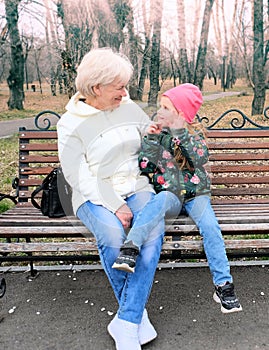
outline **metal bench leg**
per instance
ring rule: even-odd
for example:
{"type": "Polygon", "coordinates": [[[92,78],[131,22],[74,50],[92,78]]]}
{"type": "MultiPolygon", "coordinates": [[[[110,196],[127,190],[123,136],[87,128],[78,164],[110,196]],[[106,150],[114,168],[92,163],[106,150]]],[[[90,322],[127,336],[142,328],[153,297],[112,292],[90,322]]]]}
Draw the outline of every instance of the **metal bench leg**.
{"type": "MultiPolygon", "coordinates": [[[[34,264],[33,260],[30,260],[30,273],[27,277],[27,278],[32,279],[34,279],[39,276],[39,272],[35,269],[34,268],[34,264]]],[[[30,243],[31,241],[32,240],[28,237],[25,238],[27,239],[25,239],[27,243],[30,243]]],[[[27,254],[30,256],[34,255],[30,252],[30,253],[27,254]]]]}
{"type": "Polygon", "coordinates": [[[0,297],[1,299],[4,295],[6,291],[6,282],[4,278],[3,277],[0,281],[0,297]]]}
{"type": "Polygon", "coordinates": [[[28,275],[28,278],[33,279],[37,278],[39,276],[39,272],[34,268],[34,262],[32,261],[30,261],[30,275],[28,275]]]}

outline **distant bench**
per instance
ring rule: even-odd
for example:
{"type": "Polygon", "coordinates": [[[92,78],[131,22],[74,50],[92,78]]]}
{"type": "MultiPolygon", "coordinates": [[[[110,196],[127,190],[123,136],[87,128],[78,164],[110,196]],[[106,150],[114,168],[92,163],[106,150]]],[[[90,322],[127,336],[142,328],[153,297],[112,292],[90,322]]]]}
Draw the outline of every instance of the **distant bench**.
{"type": "MultiPolygon", "coordinates": [[[[206,125],[208,142],[210,150],[210,159],[208,170],[212,176],[212,202],[224,236],[229,258],[269,257],[269,127],[260,125],[252,121],[239,110],[229,110],[222,115],[210,126],[205,117],[200,120],[206,125]]],[[[30,199],[31,193],[42,181],[42,176],[46,175],[55,167],[59,165],[57,149],[57,132],[51,128],[50,117],[61,117],[56,113],[49,111],[45,111],[38,114],[35,120],[36,130],[19,129],[19,162],[18,177],[14,186],[17,190],[16,205],[0,216],[0,262],[7,261],[29,261],[31,265],[31,273],[34,277],[35,271],[33,265],[33,261],[91,261],[99,259],[96,243],[92,235],[76,217],[64,217],[57,219],[51,219],[42,215],[40,211],[32,206],[30,199]],[[40,126],[42,120],[46,127],[40,126]]],[[[181,216],[172,222],[167,220],[165,240],[163,246],[161,259],[198,259],[205,258],[202,241],[196,228],[191,219],[185,216],[181,216]]],[[[268,106],[264,113],[265,118],[268,118],[268,106]]]]}

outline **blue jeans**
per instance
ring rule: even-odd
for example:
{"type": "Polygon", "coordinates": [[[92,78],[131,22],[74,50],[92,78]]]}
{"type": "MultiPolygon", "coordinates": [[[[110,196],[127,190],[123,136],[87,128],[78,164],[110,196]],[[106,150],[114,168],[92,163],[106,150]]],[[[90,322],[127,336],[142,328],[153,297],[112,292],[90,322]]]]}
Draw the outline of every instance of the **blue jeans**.
{"type": "MultiPolygon", "coordinates": [[[[223,284],[227,281],[232,282],[232,277],[230,273],[230,268],[226,253],[224,242],[220,227],[211,205],[210,196],[199,196],[183,203],[183,207],[187,213],[192,219],[198,228],[201,236],[203,237],[203,244],[209,267],[215,285],[219,285],[223,284]]],[[[147,234],[152,228],[150,225],[155,223],[158,217],[161,218],[166,217],[176,217],[180,212],[182,208],[182,205],[177,197],[173,193],[166,191],[162,191],[155,196],[145,207],[142,213],[142,217],[133,225],[132,229],[129,233],[126,241],[132,240],[139,248],[147,238],[147,234]],[[147,220],[150,216],[152,218],[151,223],[147,220]]]]}
{"type": "Polygon", "coordinates": [[[219,224],[211,205],[211,201],[209,196],[198,196],[193,199],[186,202],[185,201],[183,206],[198,228],[201,236],[203,237],[203,241],[204,249],[207,259],[210,271],[212,275],[214,284],[219,285],[223,284],[227,281],[232,282],[232,277],[230,273],[230,266],[227,257],[223,238],[219,224]]]}
{"type": "Polygon", "coordinates": [[[119,305],[118,314],[119,318],[133,323],[140,324],[145,306],[149,297],[157,265],[159,260],[163,239],[165,227],[164,217],[166,209],[165,206],[160,215],[157,209],[163,206],[163,198],[168,196],[166,195],[157,196],[149,192],[140,192],[126,199],[126,202],[132,211],[133,215],[132,225],[138,229],[140,221],[143,228],[148,221],[147,229],[150,230],[146,240],[141,247],[139,255],[137,259],[135,273],[131,274],[116,269],[112,269],[112,265],[119,254],[119,250],[126,238],[126,234],[120,221],[114,214],[102,206],[96,205],[88,201],[81,205],[77,212],[77,216],[94,235],[96,239],[98,247],[101,262],[111,285],[119,305]],[[156,217],[152,217],[152,212],[147,216],[147,212],[142,214],[144,207],[155,197],[158,199],[152,203],[156,206],[154,210],[156,217]]]}

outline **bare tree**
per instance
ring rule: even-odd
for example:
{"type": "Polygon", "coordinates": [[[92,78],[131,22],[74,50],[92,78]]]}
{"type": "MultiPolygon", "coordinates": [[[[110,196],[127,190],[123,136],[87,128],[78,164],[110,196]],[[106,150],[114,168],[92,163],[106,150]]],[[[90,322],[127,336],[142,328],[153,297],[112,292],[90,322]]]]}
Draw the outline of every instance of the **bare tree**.
{"type": "Polygon", "coordinates": [[[195,64],[197,52],[198,42],[198,36],[199,20],[200,12],[202,7],[201,0],[195,0],[194,20],[193,24],[192,39],[191,56],[191,60],[189,66],[191,76],[191,80],[193,83],[194,76],[195,64]]]}
{"type": "Polygon", "coordinates": [[[61,53],[62,64],[64,73],[64,80],[67,91],[70,99],[75,92],[75,88],[74,83],[76,71],[74,58],[72,54],[71,45],[72,47],[71,38],[70,27],[68,21],[68,12],[66,8],[69,5],[63,0],[58,0],[57,6],[59,19],[60,17],[64,29],[65,37],[65,49],[61,53]]]}
{"type": "Polygon", "coordinates": [[[264,22],[263,17],[263,0],[255,0],[253,5],[254,9],[253,14],[254,12],[253,30],[254,38],[253,47],[254,51],[253,56],[253,71],[254,93],[254,97],[252,103],[252,108],[251,115],[262,114],[265,102],[265,71],[264,69],[266,61],[264,49],[264,33],[263,26],[264,22]]]}
{"type": "Polygon", "coordinates": [[[177,0],[177,5],[178,27],[179,49],[179,65],[180,79],[182,83],[190,82],[190,73],[189,69],[187,52],[186,43],[186,32],[185,15],[185,11],[184,0],[177,0]]]}
{"type": "Polygon", "coordinates": [[[245,23],[244,17],[246,2],[246,0],[243,0],[241,4],[241,9],[239,10],[238,23],[238,27],[237,32],[235,38],[236,47],[238,51],[241,55],[241,60],[244,67],[245,72],[247,81],[248,81],[250,86],[254,87],[254,84],[252,79],[251,68],[250,56],[253,56],[252,53],[250,55],[249,50],[250,46],[247,39],[248,35],[249,28],[248,23],[245,23]]]}
{"type": "Polygon", "coordinates": [[[214,4],[214,0],[206,0],[202,25],[201,33],[200,42],[198,50],[196,65],[194,80],[194,84],[196,84],[201,90],[203,86],[203,81],[206,73],[205,68],[205,61],[207,50],[207,45],[209,29],[210,19],[211,14],[213,5],[214,4]]]}
{"type": "MultiPolygon", "coordinates": [[[[163,0],[156,0],[154,4],[155,5],[150,8],[154,8],[153,28],[152,43],[151,55],[150,70],[150,90],[149,94],[148,101],[149,106],[156,106],[158,97],[159,89],[159,78],[160,70],[159,72],[160,64],[160,56],[161,34],[162,21],[163,5],[163,0]]],[[[152,2],[154,0],[151,0],[151,4],[152,2]]]]}
{"type": "Polygon", "coordinates": [[[55,28],[52,11],[48,0],[43,0],[45,5],[46,11],[46,22],[45,29],[47,46],[48,54],[48,62],[50,66],[50,82],[51,92],[53,96],[56,96],[56,89],[57,71],[57,67],[58,66],[54,67],[53,56],[58,50],[57,49],[59,46],[56,33],[55,28]]]}
{"type": "Polygon", "coordinates": [[[125,13],[126,15],[126,23],[128,30],[128,39],[124,41],[124,46],[129,48],[128,49],[128,50],[125,49],[127,53],[134,68],[133,74],[129,83],[129,89],[130,97],[135,100],[139,100],[139,89],[138,84],[139,80],[138,63],[139,47],[138,38],[134,31],[134,20],[133,9],[131,5],[131,0],[127,0],[126,5],[125,3],[126,9],[125,13]]]}
{"type": "Polygon", "coordinates": [[[142,15],[144,31],[144,48],[142,54],[142,60],[140,74],[138,88],[138,99],[142,101],[145,83],[148,69],[150,61],[150,54],[151,42],[150,35],[152,28],[152,10],[150,13],[149,20],[147,19],[146,8],[146,4],[143,0],[142,3],[142,15]]]}
{"type": "Polygon", "coordinates": [[[18,27],[18,6],[21,0],[5,0],[6,19],[7,21],[8,29],[11,51],[11,65],[9,75],[7,81],[9,87],[10,93],[8,104],[9,109],[16,109],[21,110],[23,109],[24,95],[24,90],[23,86],[24,80],[24,60],[22,44],[18,27]]]}

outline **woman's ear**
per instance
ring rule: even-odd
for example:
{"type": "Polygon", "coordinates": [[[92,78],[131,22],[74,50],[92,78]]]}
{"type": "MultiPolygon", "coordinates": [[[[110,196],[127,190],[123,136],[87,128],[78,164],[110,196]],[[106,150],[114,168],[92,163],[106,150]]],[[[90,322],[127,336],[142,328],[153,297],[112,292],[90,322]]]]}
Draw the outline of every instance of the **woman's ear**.
{"type": "Polygon", "coordinates": [[[92,90],[95,96],[100,96],[101,93],[100,88],[100,84],[98,84],[94,86],[93,85],[92,90]]]}

